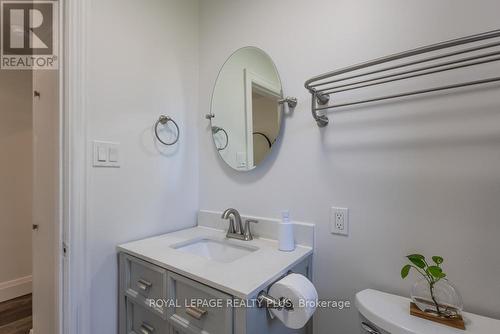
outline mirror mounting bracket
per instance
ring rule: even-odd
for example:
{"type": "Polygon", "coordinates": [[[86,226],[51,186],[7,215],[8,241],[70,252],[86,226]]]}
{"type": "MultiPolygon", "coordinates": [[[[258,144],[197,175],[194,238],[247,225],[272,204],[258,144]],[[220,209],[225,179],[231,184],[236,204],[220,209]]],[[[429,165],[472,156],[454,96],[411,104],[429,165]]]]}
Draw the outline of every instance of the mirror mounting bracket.
{"type": "Polygon", "coordinates": [[[286,103],[290,109],[294,109],[297,106],[298,102],[297,98],[293,97],[286,97],[286,98],[279,100],[278,103],[282,105],[286,103]]]}

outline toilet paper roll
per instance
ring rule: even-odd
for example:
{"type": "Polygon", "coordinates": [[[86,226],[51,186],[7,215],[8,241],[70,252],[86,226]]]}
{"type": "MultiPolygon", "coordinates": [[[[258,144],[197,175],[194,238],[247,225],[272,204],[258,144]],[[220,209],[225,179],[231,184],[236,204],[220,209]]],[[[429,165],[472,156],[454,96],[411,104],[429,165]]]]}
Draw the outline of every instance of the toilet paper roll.
{"type": "Polygon", "coordinates": [[[305,326],[316,310],[316,302],[318,299],[318,295],[314,286],[305,276],[297,274],[291,274],[273,284],[269,290],[269,295],[277,299],[282,297],[290,299],[294,305],[294,309],[289,311],[284,309],[280,310],[272,309],[269,311],[284,324],[287,328],[294,329],[299,329],[305,326]]]}

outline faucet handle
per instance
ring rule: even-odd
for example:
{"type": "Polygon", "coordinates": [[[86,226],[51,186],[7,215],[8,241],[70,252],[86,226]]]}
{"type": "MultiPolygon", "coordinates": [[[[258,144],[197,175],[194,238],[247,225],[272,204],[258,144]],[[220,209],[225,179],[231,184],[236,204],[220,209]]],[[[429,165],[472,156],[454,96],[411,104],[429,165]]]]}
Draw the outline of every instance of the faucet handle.
{"type": "Polygon", "coordinates": [[[255,224],[259,223],[259,221],[254,219],[247,219],[245,222],[244,232],[244,236],[245,240],[250,241],[248,240],[253,240],[253,236],[251,231],[250,224],[255,224]]]}

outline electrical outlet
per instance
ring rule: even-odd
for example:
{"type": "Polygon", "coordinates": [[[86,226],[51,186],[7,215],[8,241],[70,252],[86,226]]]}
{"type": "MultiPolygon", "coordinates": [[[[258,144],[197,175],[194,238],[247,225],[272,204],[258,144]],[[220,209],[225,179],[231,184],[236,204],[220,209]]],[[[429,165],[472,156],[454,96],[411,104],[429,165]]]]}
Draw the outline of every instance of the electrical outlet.
{"type": "Polygon", "coordinates": [[[348,236],[349,232],[349,213],[347,208],[331,207],[330,218],[331,233],[334,234],[348,236]]]}

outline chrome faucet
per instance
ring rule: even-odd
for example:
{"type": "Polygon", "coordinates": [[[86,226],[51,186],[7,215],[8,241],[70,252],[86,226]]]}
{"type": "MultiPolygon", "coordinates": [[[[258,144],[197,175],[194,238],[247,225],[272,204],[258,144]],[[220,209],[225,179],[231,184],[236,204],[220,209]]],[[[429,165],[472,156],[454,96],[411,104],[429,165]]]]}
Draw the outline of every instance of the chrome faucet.
{"type": "Polygon", "coordinates": [[[225,210],[221,217],[223,219],[229,219],[229,227],[227,232],[226,237],[229,238],[247,241],[253,240],[253,236],[251,232],[250,224],[259,222],[256,220],[249,219],[245,221],[245,227],[243,228],[242,220],[239,212],[235,209],[230,208],[230,209],[225,210]]]}

